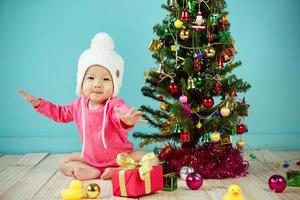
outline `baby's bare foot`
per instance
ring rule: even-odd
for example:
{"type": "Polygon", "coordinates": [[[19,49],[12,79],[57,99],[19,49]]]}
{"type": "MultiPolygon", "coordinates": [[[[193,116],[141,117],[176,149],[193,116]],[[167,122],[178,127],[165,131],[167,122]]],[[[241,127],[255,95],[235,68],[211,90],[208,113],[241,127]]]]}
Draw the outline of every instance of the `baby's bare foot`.
{"type": "Polygon", "coordinates": [[[100,178],[104,180],[111,179],[112,175],[112,172],[117,170],[121,169],[121,167],[118,167],[114,168],[106,168],[104,172],[102,174],[100,178]]]}
{"type": "Polygon", "coordinates": [[[74,168],[74,174],[75,178],[82,181],[87,180],[95,179],[99,178],[101,174],[99,170],[90,168],[79,167],[75,167],[77,168],[74,168]]]}

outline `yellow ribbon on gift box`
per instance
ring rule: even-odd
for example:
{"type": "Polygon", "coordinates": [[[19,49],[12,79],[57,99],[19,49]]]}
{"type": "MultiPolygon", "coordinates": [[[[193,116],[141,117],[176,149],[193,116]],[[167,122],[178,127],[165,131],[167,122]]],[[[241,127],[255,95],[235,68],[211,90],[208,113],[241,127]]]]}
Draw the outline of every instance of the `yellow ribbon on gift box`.
{"type": "Polygon", "coordinates": [[[135,162],[133,158],[132,158],[126,153],[121,153],[117,155],[116,162],[117,164],[125,169],[119,171],[119,179],[120,191],[122,196],[127,196],[125,180],[125,171],[129,169],[133,169],[138,168],[140,178],[144,181],[145,181],[145,194],[147,194],[151,192],[151,186],[150,171],[152,170],[153,166],[153,162],[155,158],[155,154],[152,152],[144,155],[139,162],[135,162]]]}

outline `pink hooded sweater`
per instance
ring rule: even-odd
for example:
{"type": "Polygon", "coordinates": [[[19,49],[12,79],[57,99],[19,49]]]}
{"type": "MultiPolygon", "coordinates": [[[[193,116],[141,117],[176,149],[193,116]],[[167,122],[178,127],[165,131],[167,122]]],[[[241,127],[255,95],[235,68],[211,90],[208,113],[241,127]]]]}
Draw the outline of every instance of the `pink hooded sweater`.
{"type": "Polygon", "coordinates": [[[67,123],[73,121],[75,121],[78,130],[80,134],[80,138],[83,145],[82,148],[81,156],[86,162],[102,171],[107,167],[112,167],[117,166],[115,160],[118,153],[124,152],[128,153],[133,150],[133,144],[128,139],[128,132],[134,127],[132,126],[128,127],[118,118],[115,109],[117,106],[121,112],[126,112],[130,109],[126,105],[123,100],[117,97],[114,97],[106,101],[105,106],[99,108],[95,110],[89,110],[88,105],[89,99],[82,96],[68,105],[59,106],[40,98],[41,104],[34,109],[38,112],[57,122],[67,123]]]}

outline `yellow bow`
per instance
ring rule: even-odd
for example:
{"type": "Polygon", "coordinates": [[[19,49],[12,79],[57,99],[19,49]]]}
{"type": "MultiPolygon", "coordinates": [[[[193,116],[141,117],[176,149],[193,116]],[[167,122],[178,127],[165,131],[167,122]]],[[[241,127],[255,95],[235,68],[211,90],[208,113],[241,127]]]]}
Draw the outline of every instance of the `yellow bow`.
{"type": "Polygon", "coordinates": [[[144,155],[139,162],[135,162],[127,153],[120,153],[117,155],[116,162],[118,165],[127,169],[130,169],[139,168],[139,174],[141,179],[144,180],[145,180],[145,175],[151,171],[153,166],[153,162],[155,158],[155,154],[152,152],[144,155]]]}

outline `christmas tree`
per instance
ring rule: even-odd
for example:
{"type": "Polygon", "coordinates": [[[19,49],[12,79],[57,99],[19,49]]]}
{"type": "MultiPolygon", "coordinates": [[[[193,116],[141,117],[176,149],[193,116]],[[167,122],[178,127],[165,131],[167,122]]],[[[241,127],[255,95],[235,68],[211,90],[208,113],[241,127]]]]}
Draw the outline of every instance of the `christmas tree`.
{"type": "Polygon", "coordinates": [[[145,74],[146,78],[145,85],[141,90],[144,95],[160,102],[159,109],[144,105],[139,109],[145,113],[145,118],[149,123],[151,127],[156,128],[157,132],[152,133],[134,132],[133,137],[141,139],[140,147],[153,143],[161,143],[165,144],[158,153],[159,158],[165,162],[164,168],[165,172],[179,172],[183,166],[191,166],[205,178],[219,178],[236,177],[246,175],[248,166],[248,162],[243,159],[241,151],[245,143],[240,136],[249,130],[244,122],[249,105],[245,102],[245,96],[241,100],[239,96],[250,88],[249,84],[236,76],[232,71],[241,65],[241,61],[234,61],[236,51],[233,38],[229,30],[228,14],[225,0],[170,0],[161,6],[167,13],[161,24],[156,24],[153,29],[158,38],[153,39],[149,48],[158,68],[152,68],[145,74]],[[236,145],[232,144],[232,137],[236,134],[239,138],[236,145]]]}

